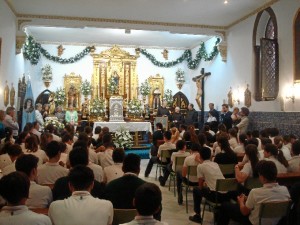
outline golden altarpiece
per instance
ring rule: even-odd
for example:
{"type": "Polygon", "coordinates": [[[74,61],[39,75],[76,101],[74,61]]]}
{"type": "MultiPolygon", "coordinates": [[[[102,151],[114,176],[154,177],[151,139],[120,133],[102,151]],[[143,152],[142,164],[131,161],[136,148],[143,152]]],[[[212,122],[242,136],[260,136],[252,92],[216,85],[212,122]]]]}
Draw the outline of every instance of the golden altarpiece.
{"type": "Polygon", "coordinates": [[[93,58],[93,73],[91,82],[92,86],[92,99],[101,97],[107,100],[113,95],[121,96],[125,100],[123,105],[130,100],[138,97],[138,77],[136,73],[136,62],[139,55],[131,55],[127,52],[121,49],[116,45],[111,48],[100,53],[101,54],[92,53],[91,55],[93,58]],[[110,93],[108,87],[110,78],[117,80],[118,88],[117,93],[110,93]]]}

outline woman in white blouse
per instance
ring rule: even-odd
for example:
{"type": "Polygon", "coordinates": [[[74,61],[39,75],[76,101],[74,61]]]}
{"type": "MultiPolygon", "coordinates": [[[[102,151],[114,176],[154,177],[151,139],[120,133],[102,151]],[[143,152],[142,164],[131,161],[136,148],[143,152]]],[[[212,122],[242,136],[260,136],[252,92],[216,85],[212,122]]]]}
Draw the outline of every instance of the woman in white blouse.
{"type": "Polygon", "coordinates": [[[292,144],[291,153],[292,151],[292,158],[287,162],[289,163],[288,172],[300,172],[300,141],[298,140],[292,144]]]}

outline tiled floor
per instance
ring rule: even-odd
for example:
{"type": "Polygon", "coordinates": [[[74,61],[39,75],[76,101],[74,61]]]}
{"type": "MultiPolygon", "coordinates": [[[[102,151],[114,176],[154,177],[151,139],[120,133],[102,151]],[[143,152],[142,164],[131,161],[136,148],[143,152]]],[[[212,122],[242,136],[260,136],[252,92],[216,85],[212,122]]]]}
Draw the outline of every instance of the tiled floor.
{"type": "MultiPolygon", "coordinates": [[[[181,206],[177,204],[177,197],[174,197],[173,190],[172,188],[170,192],[168,189],[168,181],[165,187],[160,187],[161,191],[162,191],[163,201],[162,222],[166,222],[170,225],[195,225],[198,223],[191,222],[188,218],[189,216],[194,214],[193,209],[193,205],[192,192],[189,193],[188,196],[189,213],[187,215],[186,211],[185,198],[182,206],[181,204],[181,206]]],[[[159,183],[155,178],[156,165],[154,165],[152,170],[151,173],[148,178],[144,178],[144,172],[148,162],[148,159],[143,159],[141,163],[141,168],[140,177],[148,182],[152,182],[158,185],[159,185],[159,183]]],[[[213,214],[210,212],[206,211],[203,225],[209,225],[213,224],[213,214]]]]}

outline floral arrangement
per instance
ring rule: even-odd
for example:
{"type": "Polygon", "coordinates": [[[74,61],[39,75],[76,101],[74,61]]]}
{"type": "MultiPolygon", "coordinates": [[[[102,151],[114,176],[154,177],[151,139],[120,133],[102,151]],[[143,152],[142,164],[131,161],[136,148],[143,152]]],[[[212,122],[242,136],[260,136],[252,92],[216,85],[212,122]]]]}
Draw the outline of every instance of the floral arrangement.
{"type": "Polygon", "coordinates": [[[42,80],[45,81],[52,81],[53,78],[52,73],[52,69],[50,65],[48,64],[47,63],[44,67],[43,66],[41,70],[42,72],[42,80]]]}
{"type": "Polygon", "coordinates": [[[167,103],[169,106],[173,103],[173,98],[172,91],[170,89],[166,89],[164,93],[164,99],[167,103]]]}
{"type": "Polygon", "coordinates": [[[108,80],[108,85],[107,87],[108,89],[111,94],[115,94],[118,90],[118,85],[116,81],[113,77],[110,77],[108,80]]]}
{"type": "Polygon", "coordinates": [[[175,75],[176,73],[176,82],[180,83],[184,83],[185,82],[185,78],[184,74],[185,72],[181,69],[180,68],[176,71],[175,75]]]}
{"type": "Polygon", "coordinates": [[[142,112],[143,111],[142,106],[140,101],[134,98],[135,99],[130,100],[128,104],[128,114],[131,115],[140,115],[142,112]]]}
{"type": "Polygon", "coordinates": [[[50,118],[48,117],[49,118],[45,121],[44,126],[45,127],[47,127],[47,125],[52,124],[55,128],[60,129],[64,129],[64,127],[65,127],[63,123],[59,122],[55,116],[52,120],[51,116],[50,118]]]}
{"type": "Polygon", "coordinates": [[[140,94],[143,96],[148,96],[150,94],[151,88],[150,84],[146,81],[142,83],[141,82],[140,90],[140,94]]]}
{"type": "Polygon", "coordinates": [[[58,88],[56,92],[55,91],[54,101],[56,104],[56,105],[60,106],[58,105],[63,105],[66,99],[66,97],[65,90],[62,88],[58,88]]]}
{"type": "Polygon", "coordinates": [[[81,85],[81,91],[84,96],[86,96],[90,95],[91,91],[91,85],[89,81],[85,80],[81,85]]]}
{"type": "Polygon", "coordinates": [[[90,107],[90,114],[94,116],[99,116],[104,114],[105,112],[105,101],[102,99],[93,99],[91,104],[90,107]]]}
{"type": "Polygon", "coordinates": [[[128,130],[127,131],[124,127],[120,127],[120,130],[115,132],[114,136],[115,138],[114,144],[119,148],[131,148],[133,144],[133,139],[128,130]]]}

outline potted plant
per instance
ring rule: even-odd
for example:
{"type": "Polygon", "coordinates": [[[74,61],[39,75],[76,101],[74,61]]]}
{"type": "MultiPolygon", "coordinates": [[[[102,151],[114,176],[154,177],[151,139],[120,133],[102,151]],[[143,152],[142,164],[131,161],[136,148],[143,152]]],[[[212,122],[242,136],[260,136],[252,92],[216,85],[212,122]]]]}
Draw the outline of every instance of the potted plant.
{"type": "Polygon", "coordinates": [[[46,65],[42,67],[41,72],[42,70],[42,79],[47,89],[49,87],[51,82],[53,78],[52,69],[50,65],[48,64],[46,64],[46,65]]]}

